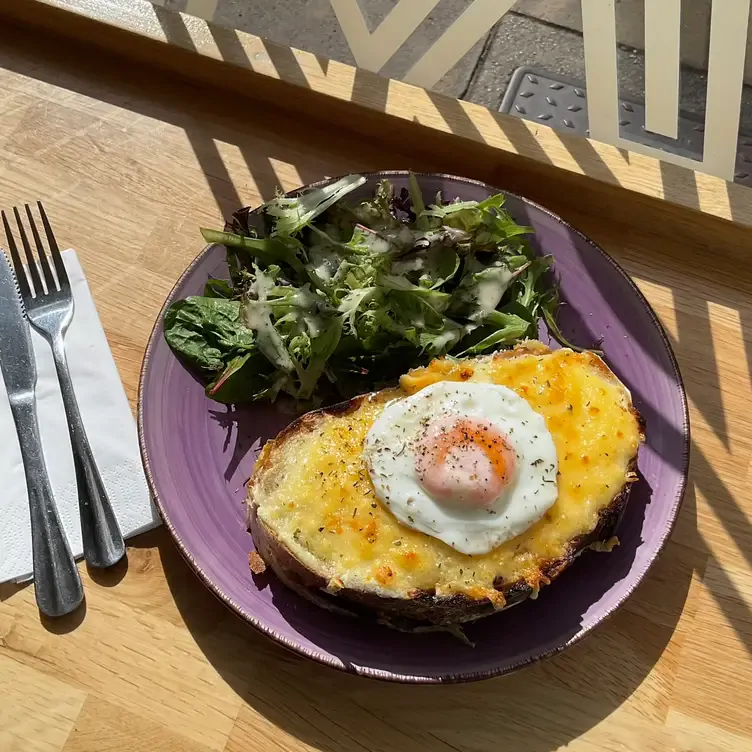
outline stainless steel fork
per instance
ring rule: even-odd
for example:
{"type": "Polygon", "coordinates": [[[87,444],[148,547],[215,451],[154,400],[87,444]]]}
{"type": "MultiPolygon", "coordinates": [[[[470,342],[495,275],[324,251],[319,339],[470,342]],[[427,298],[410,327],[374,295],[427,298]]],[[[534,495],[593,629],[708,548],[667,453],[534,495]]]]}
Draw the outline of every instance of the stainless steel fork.
{"type": "Polygon", "coordinates": [[[73,316],[74,304],[71,288],[61,254],[42,204],[36,202],[47,239],[54,270],[54,275],[29,205],[24,206],[37,253],[36,258],[30,244],[18,208],[13,209],[26,261],[26,269],[22,261],[5,212],[1,212],[10,252],[29,321],[50,343],[63,399],[73,453],[78,492],[84,554],[87,563],[99,568],[112,566],[122,558],[125,552],[125,544],[95,461],[86,434],[69,372],[64,343],[64,335],[73,316]]]}

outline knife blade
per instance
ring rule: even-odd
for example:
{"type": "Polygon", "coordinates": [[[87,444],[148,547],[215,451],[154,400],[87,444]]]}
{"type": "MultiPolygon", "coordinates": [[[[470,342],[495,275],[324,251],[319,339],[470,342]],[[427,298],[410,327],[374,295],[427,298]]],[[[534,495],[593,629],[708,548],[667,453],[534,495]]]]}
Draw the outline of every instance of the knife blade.
{"type": "Polygon", "coordinates": [[[0,366],[8,395],[24,467],[29,504],[35,597],[40,611],[48,617],[62,616],[75,610],[84,599],[83,585],[60,520],[46,466],[37,419],[35,390],[37,375],[31,337],[31,332],[15,274],[4,252],[0,251],[0,366]]]}
{"type": "Polygon", "coordinates": [[[37,375],[32,345],[30,325],[28,321],[15,274],[12,269],[5,254],[0,251],[0,366],[7,391],[11,400],[17,395],[32,391],[36,385],[37,375]]]}

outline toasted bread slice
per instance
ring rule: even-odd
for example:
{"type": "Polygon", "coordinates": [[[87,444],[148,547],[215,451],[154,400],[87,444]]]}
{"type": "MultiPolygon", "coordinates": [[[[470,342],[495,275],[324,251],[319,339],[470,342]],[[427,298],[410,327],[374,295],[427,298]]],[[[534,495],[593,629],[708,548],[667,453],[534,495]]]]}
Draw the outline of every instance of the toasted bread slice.
{"type": "Polygon", "coordinates": [[[473,620],[536,596],[541,586],[549,584],[587,547],[610,550],[634,480],[638,447],[643,438],[642,420],[633,406],[629,392],[596,354],[551,349],[533,340],[506,352],[475,359],[439,359],[402,377],[400,388],[364,395],[338,405],[303,415],[263,448],[249,486],[248,521],[258,554],[286,585],[325,608],[373,618],[401,629],[454,625],[473,620]],[[404,398],[437,381],[477,381],[510,386],[544,416],[555,443],[559,460],[558,499],[544,517],[523,533],[484,555],[468,556],[427,535],[401,525],[375,495],[362,454],[363,442],[371,424],[389,402],[404,398]]]}

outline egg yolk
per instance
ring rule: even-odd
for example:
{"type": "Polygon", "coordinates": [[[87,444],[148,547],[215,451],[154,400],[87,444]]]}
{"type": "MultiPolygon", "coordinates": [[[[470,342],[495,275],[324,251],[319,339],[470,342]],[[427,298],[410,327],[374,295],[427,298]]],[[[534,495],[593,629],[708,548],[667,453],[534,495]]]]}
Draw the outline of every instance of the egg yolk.
{"type": "Polygon", "coordinates": [[[428,494],[438,501],[473,507],[488,507],[495,501],[509,484],[514,474],[516,455],[507,438],[491,422],[462,417],[452,416],[431,423],[416,447],[416,471],[421,484],[428,494]]]}

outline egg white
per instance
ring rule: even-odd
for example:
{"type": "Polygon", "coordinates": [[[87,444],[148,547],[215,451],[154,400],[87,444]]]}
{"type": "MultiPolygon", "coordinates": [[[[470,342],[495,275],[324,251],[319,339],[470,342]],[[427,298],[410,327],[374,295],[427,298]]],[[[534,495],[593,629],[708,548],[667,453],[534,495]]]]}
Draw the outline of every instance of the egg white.
{"type": "Polygon", "coordinates": [[[400,522],[411,528],[441,540],[459,552],[470,555],[484,554],[523,532],[542,517],[558,498],[557,479],[558,463],[555,445],[544,419],[522,398],[508,387],[482,383],[463,383],[443,381],[430,385],[412,396],[389,404],[374,423],[365,439],[364,454],[375,493],[400,522]],[[453,416],[488,421],[507,438],[517,457],[517,466],[511,482],[490,506],[482,508],[438,503],[421,486],[416,469],[416,449],[427,423],[453,416]]]}

